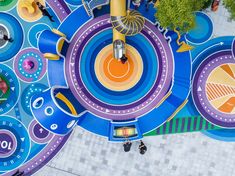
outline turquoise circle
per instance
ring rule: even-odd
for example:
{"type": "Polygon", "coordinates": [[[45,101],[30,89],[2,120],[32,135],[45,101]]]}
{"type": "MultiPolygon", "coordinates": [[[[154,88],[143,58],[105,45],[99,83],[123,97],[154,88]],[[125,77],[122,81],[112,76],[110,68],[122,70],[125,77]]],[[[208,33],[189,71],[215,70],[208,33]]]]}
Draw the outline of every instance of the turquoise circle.
{"type": "Polygon", "coordinates": [[[107,30],[103,31],[92,38],[87,44],[84,48],[81,58],[80,63],[80,71],[83,82],[87,89],[90,93],[92,95],[100,101],[108,104],[117,105],[123,105],[132,103],[142,98],[150,91],[156,80],[157,75],[158,71],[158,64],[157,57],[155,51],[153,47],[149,42],[143,35],[139,34],[133,37],[127,37],[127,43],[137,49],[142,57],[144,67],[143,74],[140,81],[134,87],[129,90],[125,91],[113,91],[99,85],[96,77],[94,69],[94,65],[97,54],[93,55],[93,53],[98,52],[107,45],[111,44],[112,40],[112,29],[107,30]],[[140,48],[145,48],[141,51],[140,48]],[[138,49],[135,47],[140,47],[138,49]]]}
{"type": "Polygon", "coordinates": [[[205,42],[210,39],[213,33],[213,24],[211,20],[205,13],[201,12],[196,12],[196,25],[194,29],[190,31],[189,32],[186,36],[187,40],[192,43],[199,44],[205,42]]]}
{"type": "Polygon", "coordinates": [[[30,108],[30,101],[32,97],[33,96],[37,94],[39,94],[43,91],[48,88],[46,85],[39,83],[35,83],[37,84],[31,84],[27,87],[26,87],[22,93],[21,98],[21,105],[23,109],[28,115],[32,115],[30,108]]]}

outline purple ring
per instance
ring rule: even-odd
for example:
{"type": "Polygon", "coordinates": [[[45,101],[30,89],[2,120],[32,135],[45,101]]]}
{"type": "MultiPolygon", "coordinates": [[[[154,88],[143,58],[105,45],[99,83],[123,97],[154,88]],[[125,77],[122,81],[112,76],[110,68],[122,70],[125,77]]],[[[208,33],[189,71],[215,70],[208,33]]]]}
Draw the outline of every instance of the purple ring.
{"type": "Polygon", "coordinates": [[[14,64],[13,64],[15,72],[20,79],[26,82],[34,82],[40,80],[45,74],[47,70],[47,61],[39,51],[40,50],[38,50],[34,48],[27,48],[18,53],[14,60],[14,64]],[[34,62],[34,68],[31,70],[30,71],[23,68],[23,64],[25,59],[28,59],[34,62]],[[22,71],[23,69],[23,73],[22,71]]]}
{"type": "Polygon", "coordinates": [[[115,120],[124,120],[139,117],[147,113],[156,107],[156,106],[166,94],[170,86],[172,80],[173,70],[173,59],[170,47],[163,36],[155,27],[152,23],[146,21],[145,26],[141,34],[146,37],[151,43],[154,47],[159,59],[159,76],[155,83],[154,87],[150,90],[148,94],[143,97],[137,102],[124,106],[119,106],[109,105],[101,102],[91,95],[84,84],[79,73],[77,73],[75,67],[79,67],[78,61],[79,61],[82,50],[85,46],[81,46],[83,40],[87,42],[94,34],[103,30],[111,28],[110,19],[109,15],[104,15],[93,20],[89,22],[80,29],[71,41],[70,46],[67,53],[65,66],[66,72],[67,81],[70,88],[74,95],[81,104],[90,111],[99,116],[105,118],[115,120]],[[91,36],[90,33],[94,33],[91,36]]]}
{"type": "MultiPolygon", "coordinates": [[[[49,142],[54,136],[53,134],[48,131],[44,132],[46,131],[42,132],[45,134],[41,134],[41,137],[40,134],[35,134],[37,131],[34,129],[37,128],[37,124],[38,125],[42,126],[39,124],[38,124],[36,120],[33,120],[30,124],[28,129],[31,139],[35,142],[41,144],[49,142]]],[[[41,129],[45,130],[44,128],[41,129]]]]}
{"type": "Polygon", "coordinates": [[[207,80],[213,70],[222,65],[227,64],[234,64],[235,60],[233,59],[231,51],[220,51],[222,52],[215,53],[207,58],[205,60],[199,67],[197,71],[196,72],[193,82],[193,91],[192,91],[194,102],[198,110],[202,116],[212,123],[219,126],[223,127],[234,128],[235,126],[235,115],[233,114],[224,113],[214,108],[209,101],[206,92],[206,88],[207,80]]]}
{"type": "Polygon", "coordinates": [[[1,129],[0,132],[0,150],[1,148],[1,144],[2,146],[1,142],[2,143],[4,138],[5,142],[7,142],[6,139],[7,138],[12,141],[9,142],[8,140],[8,147],[12,147],[10,151],[5,153],[3,152],[0,153],[0,158],[6,158],[12,155],[15,151],[17,147],[17,142],[16,138],[13,133],[7,130],[1,129]],[[12,144],[11,146],[9,145],[12,144]]]}

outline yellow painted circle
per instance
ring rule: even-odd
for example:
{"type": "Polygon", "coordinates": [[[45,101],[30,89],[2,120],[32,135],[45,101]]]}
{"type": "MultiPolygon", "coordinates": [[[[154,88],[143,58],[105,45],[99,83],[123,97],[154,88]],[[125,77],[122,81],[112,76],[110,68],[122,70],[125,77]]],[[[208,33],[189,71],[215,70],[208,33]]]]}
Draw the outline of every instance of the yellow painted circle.
{"type": "Polygon", "coordinates": [[[95,73],[100,83],[108,89],[115,91],[124,91],[130,89],[136,85],[139,81],[142,75],[143,71],[143,64],[142,59],[140,55],[136,49],[129,45],[127,45],[126,50],[126,56],[128,57],[128,61],[124,64],[113,57],[113,50],[112,45],[108,45],[99,52],[95,61],[95,73]]]}
{"type": "Polygon", "coordinates": [[[214,69],[209,76],[206,83],[206,92],[207,98],[212,106],[219,111],[223,113],[231,114],[235,114],[235,64],[224,64],[214,69]]]}
{"type": "Polygon", "coordinates": [[[20,17],[26,21],[30,22],[34,22],[38,20],[42,17],[42,13],[41,12],[38,8],[36,4],[36,2],[40,2],[42,5],[46,6],[45,1],[43,0],[19,0],[17,7],[17,10],[20,17]]]}

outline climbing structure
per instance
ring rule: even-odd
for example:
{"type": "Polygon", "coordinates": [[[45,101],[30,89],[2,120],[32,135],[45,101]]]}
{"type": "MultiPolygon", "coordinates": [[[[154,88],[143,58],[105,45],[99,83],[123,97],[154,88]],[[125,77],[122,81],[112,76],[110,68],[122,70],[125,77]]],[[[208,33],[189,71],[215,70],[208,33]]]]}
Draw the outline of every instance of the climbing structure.
{"type": "MultiPolygon", "coordinates": [[[[186,34],[182,34],[162,28],[155,18],[156,9],[153,4],[149,4],[149,11],[145,10],[145,3],[141,3],[137,10],[131,1],[119,0],[84,0],[80,1],[70,0],[37,0],[15,1],[6,0],[0,3],[0,28],[1,34],[13,39],[11,43],[0,38],[0,174],[11,175],[19,169],[27,175],[31,175],[48,162],[62,147],[68,139],[74,128],[82,128],[113,142],[122,142],[127,139],[132,140],[138,140],[151,135],[161,135],[200,131],[211,137],[226,141],[234,141],[235,114],[235,65],[234,61],[235,49],[234,36],[212,38],[213,30],[213,24],[210,18],[203,12],[196,12],[196,27],[186,34]],[[37,2],[47,7],[47,12],[54,17],[54,23],[38,9],[37,2]],[[120,60],[124,54],[128,60],[123,64],[120,60]]],[[[160,4],[158,0],[156,6],[160,4]]]]}

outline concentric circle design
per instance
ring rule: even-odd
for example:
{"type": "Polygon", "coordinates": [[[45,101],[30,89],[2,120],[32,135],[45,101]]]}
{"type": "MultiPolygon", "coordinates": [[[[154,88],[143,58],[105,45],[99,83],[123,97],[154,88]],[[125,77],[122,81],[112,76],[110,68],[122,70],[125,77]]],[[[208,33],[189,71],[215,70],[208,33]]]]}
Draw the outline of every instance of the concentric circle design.
{"type": "Polygon", "coordinates": [[[21,105],[23,109],[28,115],[32,115],[31,111],[30,110],[30,100],[32,97],[33,96],[37,94],[42,92],[43,90],[47,89],[47,86],[46,86],[42,84],[36,83],[37,84],[32,84],[25,88],[21,96],[21,105]]]}
{"type": "Polygon", "coordinates": [[[14,107],[18,100],[19,96],[20,89],[19,82],[16,76],[12,70],[8,67],[5,65],[0,64],[0,115],[8,112],[14,107]]]}
{"type": "Polygon", "coordinates": [[[29,128],[29,133],[32,140],[37,143],[41,144],[49,142],[53,137],[54,135],[45,129],[38,123],[36,122],[38,121],[34,120],[30,123],[29,128]]]}
{"type": "Polygon", "coordinates": [[[193,43],[199,44],[205,42],[210,39],[213,33],[213,25],[212,21],[208,15],[202,12],[196,12],[196,25],[194,29],[189,32],[186,36],[187,40],[193,43]]]}
{"type": "Polygon", "coordinates": [[[45,60],[43,56],[37,49],[31,48],[27,48],[18,53],[14,61],[14,69],[18,77],[22,80],[28,82],[34,82],[40,80],[44,75],[46,73],[47,63],[46,58],[45,60]]]}
{"type": "Polygon", "coordinates": [[[66,62],[66,76],[71,90],[80,103],[90,111],[99,116],[105,118],[119,120],[124,120],[139,117],[155,108],[170,88],[173,69],[173,61],[171,51],[165,39],[159,31],[151,23],[146,22],[145,26],[141,33],[133,37],[127,37],[128,53],[130,60],[129,65],[122,65],[112,58],[110,47],[112,43],[112,26],[110,23],[109,16],[106,15],[95,19],[86,24],[74,37],[67,53],[66,62]]]}
{"type": "MultiPolygon", "coordinates": [[[[35,3],[38,0],[0,0],[0,35],[5,35],[5,39],[0,39],[0,122],[0,175],[15,175],[16,170],[24,171],[24,175],[32,175],[36,172],[52,159],[62,148],[70,135],[62,136],[54,135],[45,131],[37,124],[32,123],[33,127],[30,132],[30,122],[34,121],[29,109],[28,104],[32,95],[39,93],[47,88],[48,83],[48,79],[41,79],[46,70],[46,65],[44,65],[44,59],[39,60],[35,55],[41,56],[34,48],[29,52],[25,54],[22,63],[18,62],[17,68],[14,64],[15,55],[27,47],[37,47],[37,38],[42,30],[49,29],[51,28],[48,26],[58,26],[60,22],[58,20],[52,24],[49,21],[48,25],[43,23],[27,23],[43,17],[40,11],[33,12],[32,16],[29,15],[24,18],[24,22],[18,14],[16,4],[21,2],[30,3],[30,1],[35,3]],[[14,71],[21,67],[24,70],[20,73],[22,81],[19,82],[18,77],[14,71]],[[32,80],[29,80],[27,74],[32,74],[32,80]],[[10,117],[4,114],[14,114],[14,117],[10,117]],[[7,41],[6,36],[10,39],[13,41],[7,41]],[[39,13],[39,17],[36,17],[35,13],[39,13]],[[22,78],[28,79],[26,83],[22,78]],[[34,54],[31,58],[30,52],[34,54]],[[32,84],[32,81],[39,82],[32,84]],[[17,101],[21,99],[21,103],[17,101]],[[43,69],[40,71],[39,67],[43,69]],[[23,92],[21,95],[21,88],[23,92]]],[[[63,21],[71,12],[65,2],[60,0],[48,2],[48,12],[63,21]]],[[[29,12],[27,4],[21,12],[26,11],[24,15],[29,12]]],[[[48,18],[44,18],[40,21],[48,22],[48,18]]],[[[31,7],[35,10],[35,5],[31,7]]],[[[47,1],[42,0],[43,3],[47,1]]],[[[31,4],[29,4],[30,9],[31,4]]]]}
{"type": "Polygon", "coordinates": [[[26,129],[24,125],[19,121],[12,117],[6,116],[2,116],[0,119],[0,153],[0,171],[5,171],[12,170],[16,168],[22,164],[27,158],[30,150],[30,140],[26,129]]]}
{"type": "Polygon", "coordinates": [[[193,97],[198,110],[202,115],[204,117],[214,124],[223,127],[235,127],[235,115],[234,117],[235,109],[235,61],[230,51],[221,51],[223,52],[216,53],[208,57],[200,66],[197,71],[194,79],[193,88],[193,97]]]}
{"type": "Polygon", "coordinates": [[[0,11],[7,11],[13,8],[16,4],[18,0],[2,0],[4,1],[0,1],[0,11]]]}
{"type": "Polygon", "coordinates": [[[102,85],[108,89],[112,90],[113,91],[125,91],[132,88],[133,87],[138,83],[141,78],[143,71],[143,63],[140,55],[137,50],[129,45],[127,47],[127,53],[128,61],[124,64],[122,64],[122,62],[117,60],[113,58],[113,50],[112,45],[108,45],[107,47],[103,48],[97,56],[96,60],[95,61],[95,73],[97,78],[102,85]]]}
{"type": "Polygon", "coordinates": [[[0,62],[6,61],[12,58],[17,54],[21,47],[23,43],[23,30],[21,25],[16,18],[9,14],[0,12],[0,26],[4,26],[8,32],[8,38],[12,38],[13,40],[13,42],[7,42],[7,44],[0,48],[0,62]]]}
{"type": "Polygon", "coordinates": [[[0,129],[0,158],[5,158],[11,156],[15,151],[17,147],[17,141],[15,136],[11,131],[7,130],[0,129]]]}
{"type": "Polygon", "coordinates": [[[19,16],[24,20],[30,22],[34,22],[38,20],[43,16],[41,11],[39,9],[36,4],[36,2],[40,2],[43,6],[47,6],[46,5],[44,0],[26,0],[28,1],[24,0],[26,1],[19,1],[17,7],[17,11],[19,16]]]}

